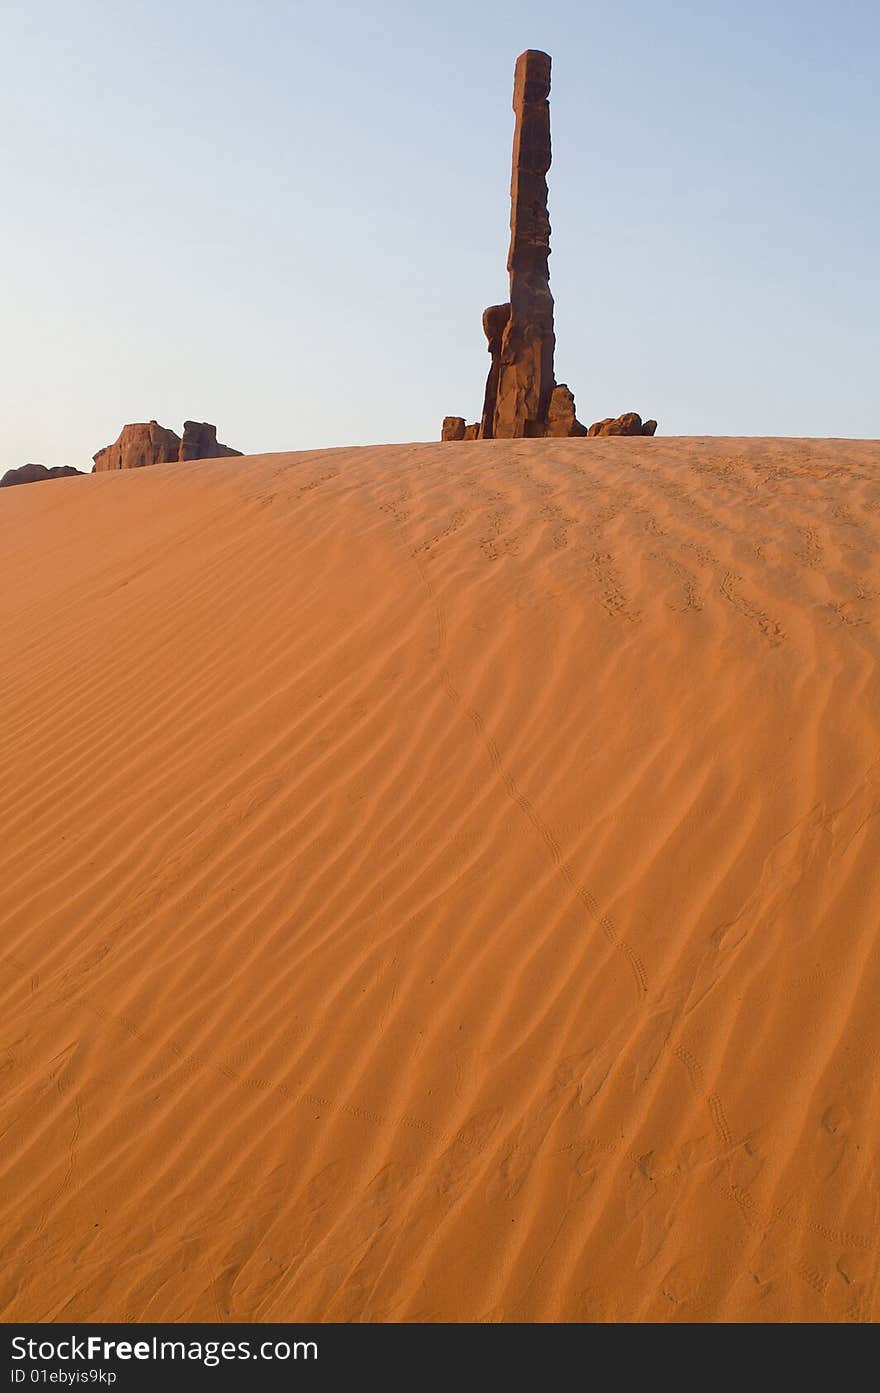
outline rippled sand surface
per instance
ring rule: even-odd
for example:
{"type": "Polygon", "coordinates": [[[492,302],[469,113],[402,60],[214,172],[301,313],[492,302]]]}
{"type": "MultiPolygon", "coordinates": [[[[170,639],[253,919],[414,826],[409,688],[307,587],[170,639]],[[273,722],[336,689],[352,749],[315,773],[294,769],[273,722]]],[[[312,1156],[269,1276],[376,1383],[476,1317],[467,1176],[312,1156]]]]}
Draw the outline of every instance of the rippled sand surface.
{"type": "Polygon", "coordinates": [[[656,438],[387,446],[209,461],[12,488],[0,500],[0,1251],[0,1315],[7,1320],[863,1321],[880,1318],[880,931],[880,445],[874,442],[656,438]]]}

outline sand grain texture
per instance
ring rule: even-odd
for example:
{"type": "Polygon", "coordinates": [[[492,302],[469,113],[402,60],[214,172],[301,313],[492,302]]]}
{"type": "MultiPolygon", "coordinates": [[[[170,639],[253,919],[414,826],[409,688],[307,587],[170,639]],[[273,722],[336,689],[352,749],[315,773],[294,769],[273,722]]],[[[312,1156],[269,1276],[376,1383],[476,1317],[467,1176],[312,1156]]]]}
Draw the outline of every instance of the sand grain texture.
{"type": "Polygon", "coordinates": [[[854,441],[613,439],[425,444],[206,461],[9,490],[0,503],[2,714],[0,729],[0,1252],[0,1314],[6,1320],[868,1320],[880,1317],[880,1012],[880,682],[880,444],[854,441]]]}

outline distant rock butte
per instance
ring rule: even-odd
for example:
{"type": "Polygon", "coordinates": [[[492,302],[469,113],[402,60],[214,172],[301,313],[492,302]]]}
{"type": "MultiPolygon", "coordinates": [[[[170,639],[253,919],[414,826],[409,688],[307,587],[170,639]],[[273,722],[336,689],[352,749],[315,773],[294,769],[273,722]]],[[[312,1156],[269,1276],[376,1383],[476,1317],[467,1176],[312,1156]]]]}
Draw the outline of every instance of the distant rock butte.
{"type": "Polygon", "coordinates": [[[217,442],[216,427],[208,423],[185,421],[183,438],[153,420],[146,423],[126,424],[114,443],[98,451],[94,458],[94,472],[140,468],[162,463],[233,456],[243,453],[217,442]]]}
{"type": "Polygon", "coordinates": [[[20,467],[8,470],[0,479],[0,487],[17,485],[64,477],[78,476],[84,473],[71,466],[65,466],[49,468],[40,464],[29,463],[20,467]]]}
{"type": "Polygon", "coordinates": [[[490,362],[480,422],[467,427],[462,416],[445,417],[440,435],[443,441],[485,439],[588,436],[601,433],[654,434],[656,421],[636,430],[588,431],[577,419],[574,395],[566,384],[556,384],[554,374],[554,305],[549,278],[550,231],[547,176],[551,163],[550,109],[551,57],[534,49],[520,54],[515,67],[513,103],[515,118],[512,163],[510,231],[508,262],[510,301],[489,307],[483,314],[483,329],[487,339],[490,362]]]}
{"type": "Polygon", "coordinates": [[[94,472],[139,468],[179,460],[181,440],[174,431],[163,427],[154,420],[147,423],[126,424],[114,443],[98,451],[94,456],[94,472]]]}

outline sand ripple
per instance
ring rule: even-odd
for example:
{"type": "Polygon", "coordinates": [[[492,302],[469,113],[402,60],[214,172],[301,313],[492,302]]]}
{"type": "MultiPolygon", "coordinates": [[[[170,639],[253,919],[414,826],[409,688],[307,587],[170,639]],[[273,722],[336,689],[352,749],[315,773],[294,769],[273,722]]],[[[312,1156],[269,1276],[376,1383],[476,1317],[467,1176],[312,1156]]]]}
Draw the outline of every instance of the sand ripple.
{"type": "Polygon", "coordinates": [[[875,1320],[880,1318],[880,951],[880,444],[854,441],[609,439],[380,447],[202,462],[10,490],[0,506],[2,719],[0,730],[0,1314],[6,1320],[875,1320]]]}

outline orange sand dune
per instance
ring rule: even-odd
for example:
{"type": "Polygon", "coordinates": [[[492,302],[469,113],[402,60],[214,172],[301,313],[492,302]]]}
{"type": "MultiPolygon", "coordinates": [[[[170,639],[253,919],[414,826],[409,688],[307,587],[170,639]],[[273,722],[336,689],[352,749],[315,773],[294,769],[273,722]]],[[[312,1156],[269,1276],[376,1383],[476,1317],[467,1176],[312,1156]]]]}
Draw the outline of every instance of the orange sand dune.
{"type": "Polygon", "coordinates": [[[861,1320],[880,1318],[880,683],[880,444],[847,441],[610,438],[344,449],[174,465],[8,490],[1,499],[0,915],[3,961],[0,1057],[0,1313],[6,1320],[861,1320]]]}

